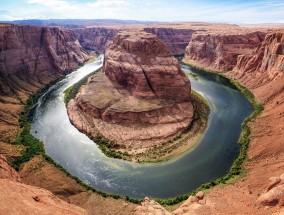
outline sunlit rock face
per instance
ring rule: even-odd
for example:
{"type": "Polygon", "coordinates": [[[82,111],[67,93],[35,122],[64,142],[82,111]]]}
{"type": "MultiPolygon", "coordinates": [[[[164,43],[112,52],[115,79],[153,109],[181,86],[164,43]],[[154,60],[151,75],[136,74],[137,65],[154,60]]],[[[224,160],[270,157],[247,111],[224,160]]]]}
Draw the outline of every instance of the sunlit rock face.
{"type": "Polygon", "coordinates": [[[231,70],[236,66],[239,55],[251,53],[264,39],[266,32],[253,31],[249,30],[237,29],[228,31],[224,30],[225,31],[218,30],[214,31],[202,32],[197,32],[193,34],[185,53],[185,58],[189,60],[193,60],[197,64],[203,67],[207,67],[212,70],[220,70],[227,71],[231,70]]]}
{"type": "Polygon", "coordinates": [[[5,25],[0,25],[0,78],[0,95],[11,95],[21,88],[25,88],[26,91],[32,91],[36,84],[31,84],[31,87],[27,86],[35,80],[37,80],[38,84],[46,84],[53,78],[71,71],[84,63],[89,57],[86,51],[82,48],[73,31],[71,30],[65,30],[57,28],[29,26],[5,25]]]}

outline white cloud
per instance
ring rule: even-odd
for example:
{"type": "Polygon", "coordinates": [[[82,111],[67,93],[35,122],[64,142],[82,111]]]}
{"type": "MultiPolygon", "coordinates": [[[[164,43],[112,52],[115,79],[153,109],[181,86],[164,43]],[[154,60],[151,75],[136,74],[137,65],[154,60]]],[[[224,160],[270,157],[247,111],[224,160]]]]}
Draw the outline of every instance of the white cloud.
{"type": "MultiPolygon", "coordinates": [[[[76,19],[126,19],[152,21],[200,21],[221,22],[242,23],[283,22],[284,6],[283,0],[265,0],[256,2],[254,1],[228,1],[220,0],[220,2],[214,1],[211,2],[199,0],[178,1],[166,0],[101,0],[91,1],[69,0],[21,0],[22,4],[13,5],[16,1],[11,1],[11,7],[7,2],[1,10],[8,10],[8,14],[0,14],[0,19],[10,20],[13,19],[48,19],[55,18],[67,19],[71,18],[76,19]]],[[[3,0],[8,2],[10,0],[3,0]]]]}

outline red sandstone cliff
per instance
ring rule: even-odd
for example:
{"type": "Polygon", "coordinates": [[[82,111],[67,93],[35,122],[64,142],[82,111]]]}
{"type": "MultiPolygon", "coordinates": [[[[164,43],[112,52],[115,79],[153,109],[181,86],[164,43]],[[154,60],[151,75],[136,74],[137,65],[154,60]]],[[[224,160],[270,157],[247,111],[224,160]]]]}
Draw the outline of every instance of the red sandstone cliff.
{"type": "Polygon", "coordinates": [[[185,59],[193,61],[193,64],[213,70],[217,70],[228,71],[233,69],[237,63],[238,56],[242,54],[248,54],[257,47],[258,44],[264,40],[265,34],[264,32],[252,32],[247,30],[241,29],[236,29],[233,31],[219,31],[197,32],[193,34],[185,53],[185,59]]]}
{"type": "Polygon", "coordinates": [[[110,40],[116,35],[118,30],[117,28],[105,27],[99,27],[95,28],[90,28],[74,29],[75,34],[78,39],[80,43],[85,49],[89,49],[100,52],[104,52],[106,43],[110,40]]]}
{"type": "Polygon", "coordinates": [[[283,75],[284,69],[284,33],[274,33],[266,35],[265,40],[261,43],[258,46],[251,54],[244,55],[240,55],[236,66],[234,69],[234,76],[239,79],[243,82],[247,79],[251,79],[246,81],[247,84],[250,88],[262,85],[265,83],[277,80],[283,75]]]}
{"type": "Polygon", "coordinates": [[[79,43],[73,31],[67,30],[61,30],[57,28],[24,26],[9,25],[0,26],[0,46],[1,50],[0,61],[0,95],[11,95],[17,93],[14,91],[23,90],[30,91],[38,86],[35,82],[46,84],[45,79],[49,79],[53,76],[58,76],[68,72],[76,68],[88,59],[88,54],[83,49],[79,43]]]}
{"type": "Polygon", "coordinates": [[[144,28],[144,31],[154,34],[168,47],[173,54],[174,55],[183,55],[192,35],[195,31],[196,30],[189,29],[191,28],[187,29],[163,28],[144,28]]]}

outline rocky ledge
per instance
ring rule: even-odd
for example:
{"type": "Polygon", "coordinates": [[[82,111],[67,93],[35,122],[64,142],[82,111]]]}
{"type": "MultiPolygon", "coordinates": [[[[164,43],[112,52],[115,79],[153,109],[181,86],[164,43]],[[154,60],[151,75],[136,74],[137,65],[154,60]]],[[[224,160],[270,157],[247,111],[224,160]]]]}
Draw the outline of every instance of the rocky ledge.
{"type": "Polygon", "coordinates": [[[170,140],[189,127],[192,121],[193,115],[193,106],[191,100],[191,88],[189,80],[182,71],[177,60],[172,55],[168,49],[155,35],[138,30],[134,31],[120,31],[113,40],[109,43],[106,48],[104,65],[102,70],[88,80],[87,85],[83,86],[77,96],[68,103],[68,113],[71,121],[78,129],[95,137],[101,136],[116,143],[117,147],[132,150],[139,150],[170,140]]]}

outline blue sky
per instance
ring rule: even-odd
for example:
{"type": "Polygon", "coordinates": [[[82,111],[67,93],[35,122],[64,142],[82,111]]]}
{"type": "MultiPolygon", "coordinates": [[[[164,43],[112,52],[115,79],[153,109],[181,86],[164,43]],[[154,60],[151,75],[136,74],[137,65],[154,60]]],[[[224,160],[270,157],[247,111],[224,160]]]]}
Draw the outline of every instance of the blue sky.
{"type": "Polygon", "coordinates": [[[258,1],[252,0],[227,1],[219,0],[133,0],[45,0],[0,0],[0,20],[35,19],[49,19],[56,18],[65,19],[69,18],[76,19],[123,19],[155,21],[201,21],[216,22],[239,23],[284,23],[284,0],[262,0],[258,1]]]}

